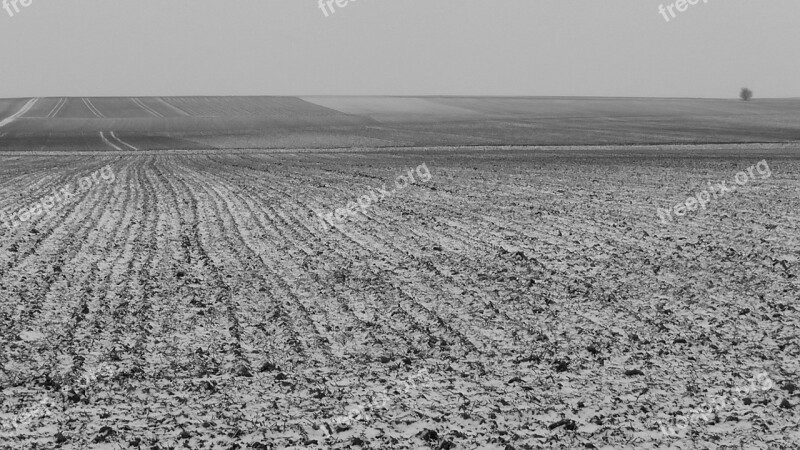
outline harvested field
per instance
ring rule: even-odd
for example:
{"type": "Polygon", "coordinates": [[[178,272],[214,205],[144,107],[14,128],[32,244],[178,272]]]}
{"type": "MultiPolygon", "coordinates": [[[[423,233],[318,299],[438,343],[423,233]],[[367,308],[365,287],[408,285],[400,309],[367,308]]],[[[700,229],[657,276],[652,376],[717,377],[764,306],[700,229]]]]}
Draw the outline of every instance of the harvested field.
{"type": "Polygon", "coordinates": [[[114,174],[20,227],[0,230],[0,325],[2,329],[2,418],[25,417],[28,423],[3,439],[17,448],[255,448],[319,446],[325,448],[665,448],[674,442],[784,449],[798,442],[796,406],[798,308],[798,163],[796,146],[750,146],[734,149],[706,148],[701,156],[684,148],[578,149],[403,149],[372,151],[256,151],[233,154],[124,153],[2,157],[2,209],[44,196],[108,165],[114,174]],[[658,221],[656,206],[667,208],[710,181],[725,180],[760,160],[768,160],[772,175],[667,226],[658,221]],[[663,435],[658,424],[695,410],[706,399],[727,394],[765,371],[775,387],[755,391],[719,413],[718,422],[694,424],[678,438],[663,435]],[[432,178],[417,182],[326,231],[314,212],[338,208],[424,163],[432,178]]]}

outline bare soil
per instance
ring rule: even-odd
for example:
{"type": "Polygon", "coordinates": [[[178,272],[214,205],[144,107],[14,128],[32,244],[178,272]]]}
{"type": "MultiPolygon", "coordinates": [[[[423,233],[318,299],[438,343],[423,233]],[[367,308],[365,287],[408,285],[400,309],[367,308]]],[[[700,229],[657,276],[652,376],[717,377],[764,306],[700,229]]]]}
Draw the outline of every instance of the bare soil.
{"type": "MultiPolygon", "coordinates": [[[[421,148],[341,151],[303,150],[231,152],[158,150],[114,152],[7,153],[0,157],[0,209],[19,209],[108,165],[114,170],[114,181],[103,181],[13,229],[0,227],[0,448],[82,449],[155,448],[501,448],[792,448],[798,445],[798,334],[800,167],[796,145],[526,148],[421,148]],[[666,225],[657,220],[656,207],[669,208],[713,182],[723,181],[764,159],[773,173],[666,225]],[[326,231],[315,213],[343,207],[424,162],[433,178],[414,183],[326,231]],[[725,395],[728,405],[681,429],[676,420],[725,395]],[[772,382],[770,389],[735,390],[765,372],[772,382]]],[[[142,140],[118,134],[137,148],[142,140]]]]}

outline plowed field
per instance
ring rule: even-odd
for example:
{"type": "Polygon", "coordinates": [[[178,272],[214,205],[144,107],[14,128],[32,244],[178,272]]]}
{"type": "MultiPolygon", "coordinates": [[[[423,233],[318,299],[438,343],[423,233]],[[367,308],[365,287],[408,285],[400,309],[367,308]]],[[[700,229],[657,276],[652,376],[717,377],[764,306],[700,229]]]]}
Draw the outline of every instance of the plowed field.
{"type": "MultiPolygon", "coordinates": [[[[800,146],[777,144],[693,147],[394,149],[351,151],[127,151],[41,155],[10,154],[0,157],[0,208],[10,214],[64,188],[73,194],[12,227],[0,224],[0,448],[192,448],[652,448],[790,448],[800,442],[797,421],[800,225],[800,146]],[[657,219],[656,207],[670,208],[713,182],[724,181],[764,159],[772,173],[666,225],[657,219]],[[729,405],[686,427],[676,427],[675,420],[724,395],[729,405]],[[325,226],[318,216],[342,208],[366,195],[372,198],[370,206],[325,226]],[[400,188],[395,178],[424,164],[432,176],[400,188]],[[758,388],[736,397],[734,390],[760,375],[758,388]],[[382,199],[376,189],[396,190],[382,199]]],[[[151,100],[152,111],[179,116],[179,112],[151,100]]],[[[171,102],[192,114],[201,114],[193,102],[171,102]]]]}

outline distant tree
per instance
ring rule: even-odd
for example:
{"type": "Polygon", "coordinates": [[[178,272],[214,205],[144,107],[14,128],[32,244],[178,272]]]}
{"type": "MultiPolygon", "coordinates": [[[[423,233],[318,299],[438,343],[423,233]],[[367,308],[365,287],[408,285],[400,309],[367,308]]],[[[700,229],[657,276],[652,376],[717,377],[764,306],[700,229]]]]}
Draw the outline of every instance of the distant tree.
{"type": "Polygon", "coordinates": [[[753,96],[753,92],[749,89],[745,87],[746,88],[742,88],[740,93],[740,97],[743,101],[747,101],[751,100],[753,96]]]}

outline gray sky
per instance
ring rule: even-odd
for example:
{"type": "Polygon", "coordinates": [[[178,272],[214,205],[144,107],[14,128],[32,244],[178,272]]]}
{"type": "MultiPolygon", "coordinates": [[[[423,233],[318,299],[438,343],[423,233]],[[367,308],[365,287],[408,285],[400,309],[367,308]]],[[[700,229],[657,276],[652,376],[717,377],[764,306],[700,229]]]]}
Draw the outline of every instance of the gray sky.
{"type": "Polygon", "coordinates": [[[316,0],[116,0],[34,1],[12,17],[0,9],[0,97],[56,96],[245,95],[522,95],[736,97],[741,86],[749,86],[758,97],[800,97],[800,0],[704,0],[667,22],[657,9],[676,0],[357,0],[325,17],[316,0]]]}

